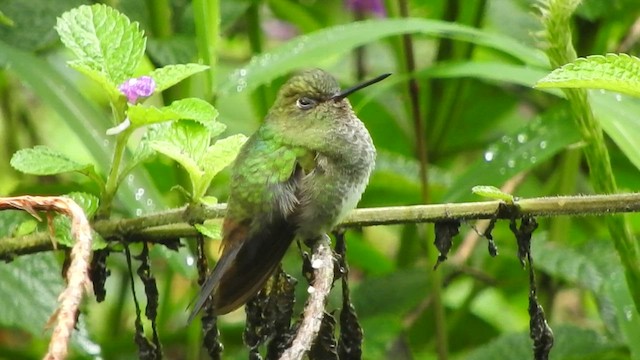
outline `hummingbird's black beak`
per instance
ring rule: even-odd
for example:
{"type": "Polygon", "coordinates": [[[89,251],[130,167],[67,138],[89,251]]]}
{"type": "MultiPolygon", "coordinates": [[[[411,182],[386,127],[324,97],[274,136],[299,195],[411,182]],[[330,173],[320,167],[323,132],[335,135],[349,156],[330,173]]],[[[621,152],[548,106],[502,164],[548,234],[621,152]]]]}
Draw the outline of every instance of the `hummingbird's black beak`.
{"type": "Polygon", "coordinates": [[[357,85],[343,91],[335,95],[330,99],[335,101],[339,101],[345,98],[351,94],[359,90],[381,81],[391,75],[391,73],[387,73],[379,76],[373,79],[369,80],[357,85]]]}

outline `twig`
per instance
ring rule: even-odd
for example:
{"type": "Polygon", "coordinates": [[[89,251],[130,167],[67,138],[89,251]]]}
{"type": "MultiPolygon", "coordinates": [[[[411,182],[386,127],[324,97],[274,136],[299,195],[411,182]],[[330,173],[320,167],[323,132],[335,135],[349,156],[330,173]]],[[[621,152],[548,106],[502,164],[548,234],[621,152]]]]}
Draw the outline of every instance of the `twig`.
{"type": "MultiPolygon", "coordinates": [[[[465,203],[424,205],[356,209],[349,214],[339,226],[344,227],[357,227],[409,223],[420,223],[433,222],[450,219],[468,220],[479,219],[510,219],[514,217],[527,215],[535,217],[605,215],[640,211],[640,193],[622,193],[624,194],[545,197],[518,200],[512,204],[499,201],[489,201],[465,203]]],[[[105,239],[116,237],[133,239],[153,243],[163,243],[168,239],[180,237],[191,237],[199,234],[186,219],[190,219],[194,211],[183,207],[132,219],[104,220],[96,222],[93,227],[105,239]]],[[[9,259],[14,256],[52,250],[49,234],[40,232],[27,235],[0,239],[0,258],[9,259]]],[[[222,218],[226,211],[226,204],[220,204],[212,207],[205,207],[196,212],[196,218],[202,217],[202,221],[222,218]]],[[[11,208],[0,204],[0,210],[11,208]]]]}
{"type": "Polygon", "coordinates": [[[58,297],[60,305],[51,317],[48,323],[57,322],[52,334],[48,351],[43,359],[50,360],[66,359],[68,351],[68,344],[76,323],[78,309],[85,291],[90,291],[91,284],[88,275],[91,253],[91,228],[81,207],[71,199],[63,197],[20,196],[22,197],[0,198],[0,210],[19,209],[26,211],[38,218],[36,211],[56,211],[71,217],[71,232],[76,241],[71,251],[71,262],[67,272],[67,286],[58,297]]]}
{"type": "MultiPolygon", "coordinates": [[[[482,219],[477,221],[474,226],[477,231],[470,231],[458,247],[458,249],[455,254],[451,257],[450,262],[453,264],[460,266],[466,261],[471,254],[481,236],[489,226],[490,220],[486,219],[482,219]]],[[[507,181],[500,189],[503,192],[511,194],[514,193],[515,188],[524,180],[526,172],[521,172],[507,181]]]]}
{"type": "Polygon", "coordinates": [[[313,285],[308,288],[309,296],[305,306],[302,321],[290,346],[288,347],[280,358],[280,360],[293,360],[302,359],[303,355],[308,351],[316,338],[322,322],[326,301],[332,285],[334,276],[334,269],[333,254],[330,245],[330,241],[329,236],[325,235],[315,243],[312,248],[312,252],[311,265],[314,269],[313,285]]]}

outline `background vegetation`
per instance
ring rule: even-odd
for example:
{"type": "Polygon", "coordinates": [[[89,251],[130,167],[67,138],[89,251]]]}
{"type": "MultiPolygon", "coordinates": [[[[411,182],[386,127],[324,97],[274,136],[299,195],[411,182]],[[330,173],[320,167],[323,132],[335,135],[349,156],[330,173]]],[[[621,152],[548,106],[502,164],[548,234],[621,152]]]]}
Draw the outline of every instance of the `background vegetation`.
{"type": "MultiPolygon", "coordinates": [[[[602,142],[610,159],[598,154],[587,163],[583,154],[594,143],[575,120],[589,103],[566,102],[567,92],[534,90],[532,86],[563,60],[552,52],[570,34],[578,56],[615,52],[638,53],[640,3],[634,0],[584,0],[567,22],[544,26],[536,1],[524,0],[358,1],[269,0],[261,1],[105,1],[138,23],[148,37],[146,54],[138,75],[169,64],[199,62],[212,67],[147,100],[157,106],[193,96],[213,103],[227,129],[224,136],[255,131],[290,71],[319,66],[334,74],[346,86],[387,71],[395,75],[349,99],[372,135],[379,153],[377,167],[359,207],[370,207],[478,200],[469,190],[479,184],[503,187],[520,197],[589,193],[604,191],[592,161],[610,164],[619,191],[638,191],[640,160],[640,103],[635,99],[604,91],[591,92],[588,99],[598,124],[607,132],[602,142]]],[[[493,233],[500,255],[492,259],[470,223],[463,224],[449,259],[433,272],[436,257],[431,226],[399,225],[351,230],[346,233],[353,300],[365,333],[364,359],[421,359],[530,359],[527,275],[516,256],[517,247],[506,223],[498,223],[493,233]]],[[[20,149],[44,144],[78,161],[93,163],[101,176],[109,171],[114,142],[104,131],[110,127],[108,97],[96,83],[65,65],[72,56],[61,44],[53,25],[63,12],[87,2],[72,0],[0,0],[0,195],[61,194],[80,191],[100,195],[96,185],[78,174],[38,177],[23,175],[10,166],[11,155],[20,149]]],[[[604,218],[542,218],[532,241],[539,295],[556,337],[552,359],[640,359],[640,319],[624,275],[632,266],[622,264],[604,218]]],[[[9,359],[41,358],[49,336],[42,331],[64,283],[59,275],[63,254],[49,252],[15,258],[0,267],[0,356],[9,359]]],[[[74,358],[137,359],[133,338],[135,313],[125,257],[114,253],[107,261],[110,271],[105,302],[87,301],[74,342],[74,358]]],[[[166,358],[201,358],[199,327],[186,325],[186,307],[196,293],[196,269],[188,260],[194,241],[182,240],[188,246],[175,253],[158,246],[153,248],[151,270],[158,280],[160,299],[157,326],[166,358]]],[[[157,156],[135,169],[118,191],[112,216],[131,217],[185,204],[183,193],[171,189],[177,184],[189,189],[189,177],[168,157],[157,156]]],[[[226,358],[246,358],[247,350],[242,346],[243,311],[219,319],[226,358]]],[[[30,232],[23,213],[0,212],[0,237],[30,232]]],[[[226,200],[228,173],[216,176],[209,194],[226,200]]],[[[284,267],[297,276],[300,271],[299,253],[291,250],[284,267]]],[[[640,232],[640,218],[628,215],[627,222],[632,234],[640,232]]],[[[218,241],[209,241],[210,257],[217,257],[218,241]]],[[[136,279],[138,298],[144,300],[141,283],[136,279]]],[[[574,1],[553,1],[569,7],[574,1]]],[[[336,292],[332,304],[340,303],[336,292]]]]}

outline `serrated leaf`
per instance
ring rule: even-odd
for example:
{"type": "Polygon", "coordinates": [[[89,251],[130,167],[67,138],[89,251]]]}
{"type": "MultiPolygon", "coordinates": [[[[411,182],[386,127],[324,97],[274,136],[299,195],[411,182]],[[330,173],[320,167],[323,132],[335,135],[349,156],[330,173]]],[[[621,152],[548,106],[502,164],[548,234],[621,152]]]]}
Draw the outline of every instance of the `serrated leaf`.
{"type": "Polygon", "coordinates": [[[502,200],[509,203],[513,203],[514,199],[513,195],[507,193],[502,191],[498,188],[494,186],[488,186],[478,185],[480,186],[475,186],[471,189],[474,194],[488,198],[498,200],[502,200]]]}
{"type": "Polygon", "coordinates": [[[107,75],[83,62],[75,60],[68,61],[69,66],[79,72],[96,82],[106,91],[108,96],[112,99],[116,99],[122,95],[118,88],[116,84],[107,77],[107,75]]]}
{"type": "MultiPolygon", "coordinates": [[[[71,220],[67,215],[56,214],[53,221],[54,230],[56,241],[61,244],[70,247],[76,242],[71,233],[71,220]]],[[[99,206],[99,199],[95,196],[91,194],[79,192],[73,192],[66,195],[79,205],[82,208],[87,219],[91,219],[95,214],[99,206]]],[[[106,243],[100,236],[99,241],[96,236],[98,234],[92,231],[92,249],[95,250],[106,247],[106,243]]]]}
{"type": "Polygon", "coordinates": [[[65,155],[45,146],[36,146],[33,148],[18,150],[12,157],[10,163],[15,169],[24,173],[35,175],[52,175],[62,173],[75,171],[82,172],[93,165],[79,163],[70,159],[65,155]]]}
{"type": "Polygon", "coordinates": [[[208,69],[209,67],[205,65],[190,63],[192,64],[179,64],[169,65],[156,69],[149,74],[154,80],[156,84],[156,91],[160,92],[197,73],[208,69]]]}
{"type": "Polygon", "coordinates": [[[240,149],[247,139],[246,135],[238,134],[217,141],[217,142],[208,148],[200,163],[200,168],[204,170],[204,175],[198,188],[198,192],[195,195],[199,198],[203,196],[210,184],[214,176],[234,161],[240,149]]]}
{"type": "Polygon", "coordinates": [[[194,224],[194,227],[203,235],[209,238],[214,239],[221,239],[221,230],[222,228],[220,223],[216,221],[207,221],[202,224],[194,224]]]}
{"type": "Polygon", "coordinates": [[[212,105],[205,101],[197,98],[188,98],[175,101],[169,105],[160,108],[138,104],[130,106],[127,114],[131,122],[135,126],[141,126],[168,121],[185,119],[186,120],[194,120],[209,128],[214,127],[219,128],[221,125],[214,125],[218,112],[212,105]]]}
{"type": "Polygon", "coordinates": [[[89,6],[81,6],[64,13],[58,20],[56,29],[64,45],[72,51],[78,58],[76,64],[80,63],[104,75],[114,87],[131,77],[138,66],[144,53],[146,41],[141,30],[136,22],[132,22],[124,15],[113,8],[100,4],[89,6]]]}
{"type": "Polygon", "coordinates": [[[556,69],[546,76],[537,82],[535,86],[539,88],[589,88],[604,89],[618,92],[638,97],[640,97],[640,59],[636,57],[625,54],[608,54],[604,56],[596,55],[577,59],[573,62],[556,69]]]}
{"type": "Polygon", "coordinates": [[[200,179],[203,174],[200,170],[195,160],[190,157],[183,149],[176,145],[170,142],[166,141],[152,141],[149,145],[156,151],[164,155],[169,157],[179,163],[188,173],[192,179],[200,179]]]}
{"type": "Polygon", "coordinates": [[[199,164],[207,149],[210,141],[210,133],[208,129],[198,122],[190,121],[178,121],[165,128],[162,134],[158,136],[157,140],[150,141],[149,144],[154,150],[167,156],[178,162],[188,173],[191,181],[192,191],[197,188],[200,183],[204,173],[199,164]]]}

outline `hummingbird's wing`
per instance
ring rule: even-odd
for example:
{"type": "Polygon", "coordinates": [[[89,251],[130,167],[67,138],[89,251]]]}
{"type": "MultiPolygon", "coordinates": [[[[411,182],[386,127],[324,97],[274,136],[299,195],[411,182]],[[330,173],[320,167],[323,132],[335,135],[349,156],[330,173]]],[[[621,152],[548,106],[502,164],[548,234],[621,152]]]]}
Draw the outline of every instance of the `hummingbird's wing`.
{"type": "Polygon", "coordinates": [[[297,227],[294,222],[289,219],[289,215],[296,211],[298,187],[303,171],[298,164],[296,154],[285,148],[273,148],[262,143],[258,137],[249,140],[250,144],[245,146],[236,160],[228,211],[223,226],[223,252],[216,266],[205,282],[197,298],[189,318],[190,322],[204,305],[211,294],[215,315],[225,314],[241,306],[260,290],[279,265],[295,235],[297,227]]]}

